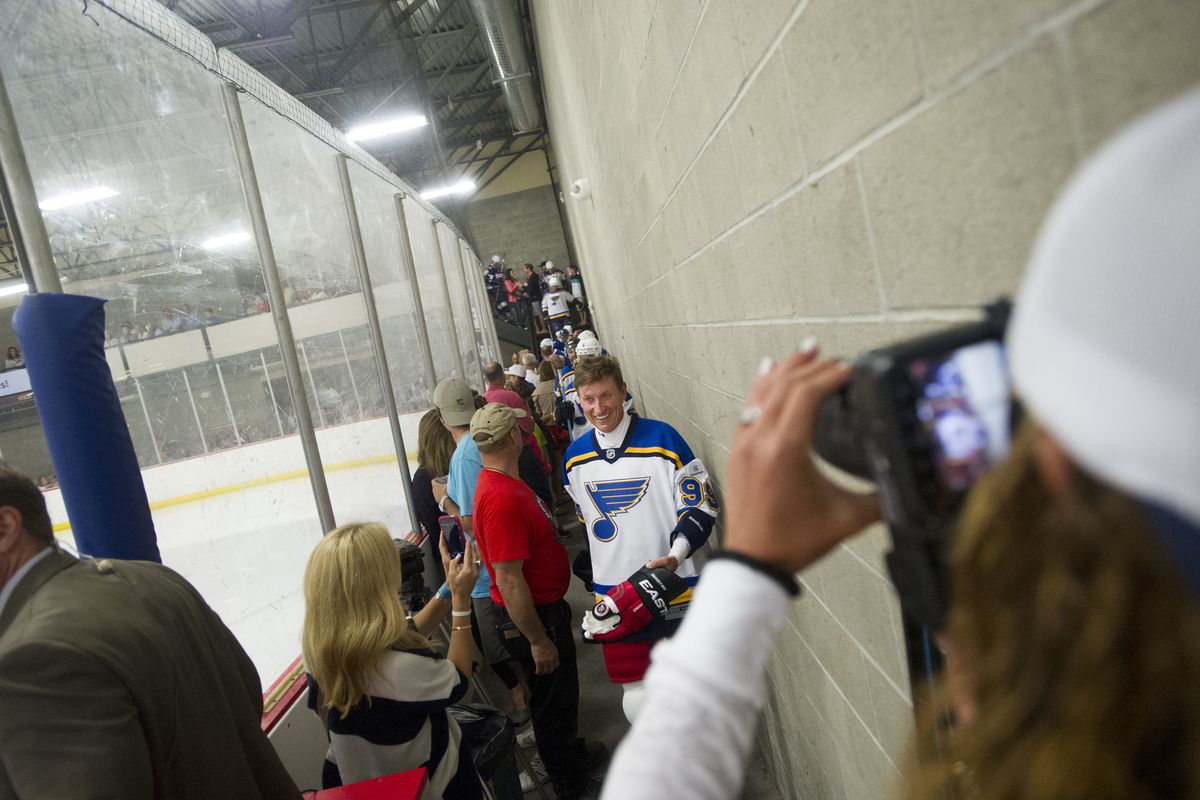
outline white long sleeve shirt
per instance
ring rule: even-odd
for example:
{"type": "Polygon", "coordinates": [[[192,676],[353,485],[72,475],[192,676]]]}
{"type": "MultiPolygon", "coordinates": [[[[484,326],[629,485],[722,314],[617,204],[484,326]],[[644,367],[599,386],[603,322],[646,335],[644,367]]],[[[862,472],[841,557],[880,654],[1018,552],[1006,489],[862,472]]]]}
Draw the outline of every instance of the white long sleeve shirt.
{"type": "Polygon", "coordinates": [[[751,568],[730,560],[715,560],[706,565],[689,610],[678,633],[653,650],[652,665],[646,677],[647,695],[632,729],[621,744],[609,768],[600,800],[660,800],[664,797],[686,797],[690,800],[726,800],[739,797],[759,715],[766,698],[766,662],[773,639],[784,623],[791,599],[779,584],[751,568]]]}

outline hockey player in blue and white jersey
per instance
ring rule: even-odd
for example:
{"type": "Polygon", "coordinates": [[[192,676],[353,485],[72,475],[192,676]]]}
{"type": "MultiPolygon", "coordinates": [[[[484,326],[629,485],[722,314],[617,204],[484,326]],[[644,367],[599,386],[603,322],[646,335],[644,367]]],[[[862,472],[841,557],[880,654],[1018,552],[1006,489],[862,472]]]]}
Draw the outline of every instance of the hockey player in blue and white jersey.
{"type": "MultiPolygon", "coordinates": [[[[570,404],[571,410],[570,421],[570,433],[573,441],[583,437],[592,429],[592,423],[587,419],[575,389],[574,367],[569,360],[565,365],[559,380],[564,401],[570,404]]],[[[580,332],[580,338],[573,353],[575,359],[591,356],[607,355],[607,351],[602,346],[594,333],[588,330],[580,332]]],[[[627,390],[623,408],[625,414],[636,413],[632,395],[627,390]]]]}
{"type": "MultiPolygon", "coordinates": [[[[699,575],[691,556],[706,543],[718,513],[707,471],[677,431],[666,423],[624,412],[628,393],[618,361],[610,356],[578,356],[574,376],[579,401],[590,426],[588,434],[574,441],[564,453],[563,480],[587,532],[596,600],[605,601],[605,594],[627,587],[630,576],[647,566],[669,568],[690,587],[695,585],[699,575]]],[[[640,700],[642,682],[653,643],[671,634],[680,622],[678,613],[654,621],[623,640],[602,644],[609,679],[624,686],[623,708],[631,720],[640,700]]],[[[677,611],[690,601],[690,588],[672,600],[671,607],[677,611]]],[[[585,635],[594,630],[598,614],[594,611],[584,618],[585,635]]]]}
{"type": "Polygon", "coordinates": [[[561,279],[556,275],[551,275],[547,280],[547,286],[548,290],[541,300],[541,307],[552,334],[556,334],[561,329],[570,323],[570,305],[576,302],[574,297],[563,289],[561,279]]]}

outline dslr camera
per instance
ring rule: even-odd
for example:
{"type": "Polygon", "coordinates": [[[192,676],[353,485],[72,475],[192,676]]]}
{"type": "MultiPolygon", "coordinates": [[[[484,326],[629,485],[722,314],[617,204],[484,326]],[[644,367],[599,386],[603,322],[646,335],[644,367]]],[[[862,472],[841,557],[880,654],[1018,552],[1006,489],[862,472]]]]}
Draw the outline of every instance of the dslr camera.
{"type": "MultiPolygon", "coordinates": [[[[982,474],[1007,456],[1019,409],[1014,405],[1003,340],[1011,305],[1004,300],[987,307],[985,319],[868,352],[855,361],[847,387],[822,404],[814,431],[814,450],[831,465],[876,483],[884,519],[890,530],[893,547],[887,556],[888,571],[899,596],[907,630],[913,623],[935,631],[945,627],[949,595],[947,563],[950,542],[966,493],[982,474]]],[[[929,659],[914,651],[910,634],[910,664],[929,659]]]]}

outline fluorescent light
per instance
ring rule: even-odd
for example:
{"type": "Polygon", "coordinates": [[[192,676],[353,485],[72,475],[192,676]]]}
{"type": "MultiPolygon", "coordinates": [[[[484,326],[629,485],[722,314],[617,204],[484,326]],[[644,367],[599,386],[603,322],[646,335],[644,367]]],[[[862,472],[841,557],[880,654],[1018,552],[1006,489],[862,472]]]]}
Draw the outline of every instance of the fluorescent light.
{"type": "Polygon", "coordinates": [[[423,199],[430,200],[453,194],[464,194],[473,191],[476,187],[475,182],[468,178],[464,178],[454,183],[449,185],[438,187],[432,187],[422,191],[421,196],[423,199]]]}
{"type": "Polygon", "coordinates": [[[353,127],[346,133],[346,137],[349,141],[354,142],[381,137],[422,127],[428,124],[427,119],[421,115],[409,115],[380,122],[353,127]]]}
{"type": "Polygon", "coordinates": [[[45,211],[56,210],[119,195],[118,191],[106,186],[99,186],[91,188],[57,196],[46,200],[39,203],[39,207],[45,211]]]}
{"type": "Polygon", "coordinates": [[[200,246],[205,249],[218,250],[233,245],[239,244],[250,241],[252,237],[247,231],[238,231],[205,240],[200,246]]]}
{"type": "Polygon", "coordinates": [[[25,283],[19,283],[0,288],[0,297],[10,296],[24,293],[28,291],[28,285],[25,283]]]}

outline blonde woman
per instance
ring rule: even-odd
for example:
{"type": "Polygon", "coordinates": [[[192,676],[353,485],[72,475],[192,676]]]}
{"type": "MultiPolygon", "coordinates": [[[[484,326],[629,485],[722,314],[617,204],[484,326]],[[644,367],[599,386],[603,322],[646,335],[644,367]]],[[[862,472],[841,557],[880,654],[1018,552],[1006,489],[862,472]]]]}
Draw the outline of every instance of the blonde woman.
{"type": "Polygon", "coordinates": [[[446,709],[465,695],[472,670],[470,593],[479,573],[477,554],[469,543],[465,555],[451,560],[443,544],[442,557],[452,601],[435,598],[409,622],[398,595],[401,579],[400,557],[384,525],[377,523],[352,523],[333,530],[312,551],[304,577],[305,611],[301,644],[310,686],[309,703],[328,725],[330,744],[323,771],[323,785],[328,788],[425,766],[429,777],[423,799],[474,800],[481,797],[481,782],[461,741],[461,731],[446,709]],[[427,637],[453,607],[450,645],[445,657],[434,651],[427,637]]]}

